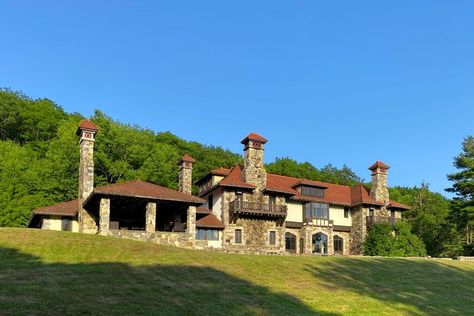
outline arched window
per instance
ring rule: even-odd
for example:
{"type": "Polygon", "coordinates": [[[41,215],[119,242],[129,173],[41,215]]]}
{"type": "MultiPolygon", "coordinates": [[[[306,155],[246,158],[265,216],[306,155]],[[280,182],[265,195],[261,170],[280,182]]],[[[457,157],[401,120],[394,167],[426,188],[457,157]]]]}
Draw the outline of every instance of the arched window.
{"type": "Polygon", "coordinates": [[[327,243],[327,235],[326,235],[322,233],[317,233],[312,236],[312,250],[313,254],[317,254],[326,255],[328,250],[327,243]]]}
{"type": "Polygon", "coordinates": [[[291,252],[296,252],[296,236],[290,233],[285,233],[285,247],[286,251],[291,252]]]}
{"type": "Polygon", "coordinates": [[[342,237],[336,235],[333,239],[334,243],[334,253],[343,254],[343,238],[340,238],[342,237]]]}

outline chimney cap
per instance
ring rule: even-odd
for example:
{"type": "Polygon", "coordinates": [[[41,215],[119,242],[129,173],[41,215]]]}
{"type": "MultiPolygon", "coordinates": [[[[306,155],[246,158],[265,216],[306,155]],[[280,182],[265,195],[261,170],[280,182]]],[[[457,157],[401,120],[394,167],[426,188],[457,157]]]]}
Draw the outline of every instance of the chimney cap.
{"type": "Polygon", "coordinates": [[[83,129],[84,130],[92,132],[97,132],[98,130],[97,126],[91,121],[89,120],[82,120],[80,123],[76,133],[76,135],[80,135],[80,133],[83,129]]]}
{"type": "Polygon", "coordinates": [[[260,142],[264,144],[268,142],[268,140],[260,135],[256,133],[252,132],[241,141],[242,144],[246,144],[250,141],[256,141],[260,142]]]}
{"type": "Polygon", "coordinates": [[[378,168],[387,169],[391,168],[388,165],[381,161],[377,161],[372,165],[368,168],[368,169],[372,171],[376,170],[378,168]]]}
{"type": "Polygon", "coordinates": [[[193,162],[197,161],[189,155],[187,154],[186,154],[179,160],[179,164],[183,162],[195,163],[193,162]]]}

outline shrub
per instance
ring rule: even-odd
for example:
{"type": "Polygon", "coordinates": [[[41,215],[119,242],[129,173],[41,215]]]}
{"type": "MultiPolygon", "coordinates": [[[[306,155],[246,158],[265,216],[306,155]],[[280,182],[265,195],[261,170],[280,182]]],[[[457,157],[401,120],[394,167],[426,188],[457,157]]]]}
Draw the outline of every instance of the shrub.
{"type": "Polygon", "coordinates": [[[424,244],[419,237],[411,233],[409,224],[405,222],[400,222],[394,225],[384,224],[378,224],[373,226],[369,229],[367,237],[363,245],[364,255],[373,256],[396,256],[403,257],[426,256],[426,249],[424,244]]]}

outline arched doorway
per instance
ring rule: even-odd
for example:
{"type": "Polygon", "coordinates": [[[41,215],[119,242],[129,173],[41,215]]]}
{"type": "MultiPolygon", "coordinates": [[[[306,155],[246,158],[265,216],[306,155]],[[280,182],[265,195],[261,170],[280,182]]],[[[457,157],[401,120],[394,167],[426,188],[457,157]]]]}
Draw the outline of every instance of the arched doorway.
{"type": "Polygon", "coordinates": [[[327,239],[328,241],[327,235],[326,235],[322,233],[317,233],[312,236],[312,253],[314,254],[327,255],[328,251],[328,246],[327,239]]]}
{"type": "Polygon", "coordinates": [[[343,238],[337,235],[333,237],[334,249],[334,253],[339,254],[343,254],[343,242],[344,244],[343,238]]]}
{"type": "Polygon", "coordinates": [[[288,252],[296,253],[296,236],[292,234],[287,232],[286,234],[285,232],[285,250],[288,252]]]}

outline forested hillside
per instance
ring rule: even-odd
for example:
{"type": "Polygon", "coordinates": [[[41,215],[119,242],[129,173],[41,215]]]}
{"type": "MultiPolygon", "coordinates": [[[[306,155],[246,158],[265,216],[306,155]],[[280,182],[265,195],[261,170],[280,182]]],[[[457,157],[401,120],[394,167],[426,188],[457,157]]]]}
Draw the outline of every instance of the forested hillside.
{"type": "MultiPolygon", "coordinates": [[[[59,106],[49,99],[32,99],[18,92],[0,89],[0,226],[26,226],[33,209],[53,203],[76,198],[77,194],[79,151],[76,131],[79,123],[84,117],[77,113],[67,113],[59,106]]],[[[172,188],[177,188],[178,170],[176,163],[183,154],[188,153],[197,160],[193,172],[194,179],[200,178],[211,169],[221,167],[229,167],[242,162],[241,156],[219,147],[205,146],[199,143],[183,140],[169,132],[158,132],[117,122],[99,110],[90,118],[99,128],[95,149],[96,186],[123,181],[138,179],[148,181],[172,188]]],[[[308,163],[300,164],[285,158],[269,165],[269,170],[273,172],[344,184],[358,183],[358,177],[347,167],[340,170],[331,166],[318,169],[308,163]],[[291,162],[291,168],[287,168],[287,162],[291,162]]]]}
{"type": "MultiPolygon", "coordinates": [[[[77,198],[78,168],[79,157],[78,140],[75,134],[78,124],[84,117],[78,113],[67,113],[58,105],[47,99],[32,99],[18,92],[0,88],[0,226],[26,226],[34,208],[77,198]]],[[[176,163],[183,154],[189,154],[198,160],[192,173],[195,180],[214,168],[230,167],[242,161],[241,156],[219,147],[207,146],[181,139],[169,132],[158,132],[117,122],[98,109],[90,119],[99,127],[95,149],[95,185],[138,179],[148,181],[172,188],[177,188],[178,169],[176,163]]],[[[450,201],[438,193],[431,192],[426,184],[413,188],[390,188],[391,198],[412,207],[405,215],[412,224],[412,231],[425,242],[428,253],[432,255],[453,255],[461,253],[466,249],[466,228],[472,235],[472,228],[469,207],[472,207],[472,198],[450,201]]],[[[307,162],[300,163],[287,157],[279,159],[267,165],[268,172],[284,175],[349,185],[362,181],[347,165],[340,169],[330,165],[318,168],[307,162]]]]}

